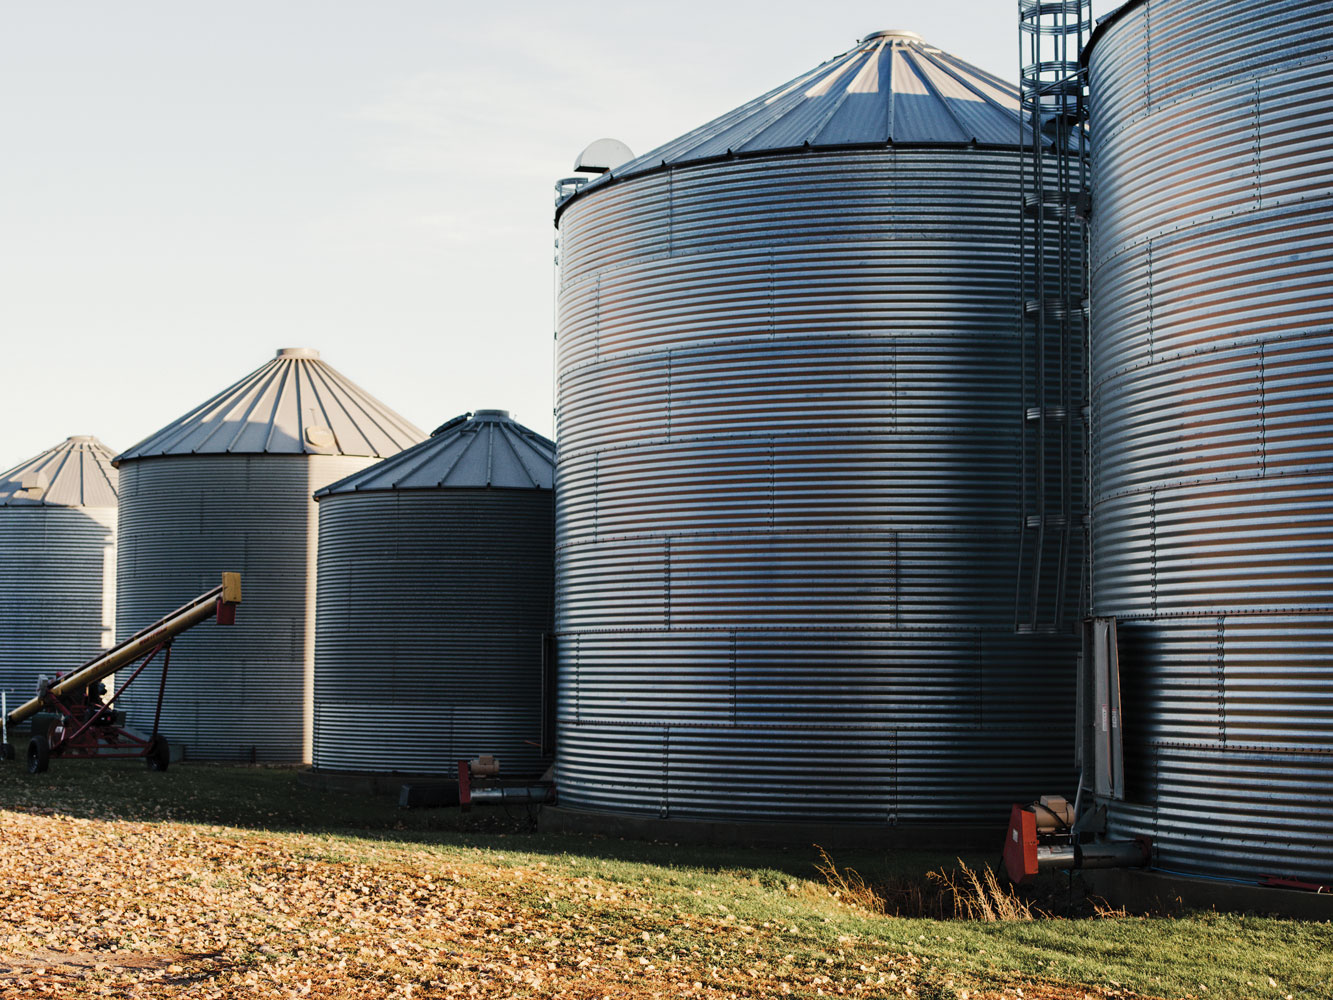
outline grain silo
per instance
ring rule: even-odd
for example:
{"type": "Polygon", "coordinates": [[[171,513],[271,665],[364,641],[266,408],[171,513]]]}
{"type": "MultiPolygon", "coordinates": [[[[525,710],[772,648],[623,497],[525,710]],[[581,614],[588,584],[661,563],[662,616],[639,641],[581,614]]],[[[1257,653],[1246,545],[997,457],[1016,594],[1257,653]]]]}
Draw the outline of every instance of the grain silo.
{"type": "Polygon", "coordinates": [[[549,764],[541,758],[543,649],[552,627],[554,503],[552,494],[555,444],[512,420],[505,410],[480,410],[445,423],[427,441],[319,491],[319,588],[316,640],[314,763],[319,769],[454,774],[457,761],[489,753],[499,758],[506,776],[538,775],[549,764]]]}
{"type": "Polygon", "coordinates": [[[38,677],[70,669],[111,644],[114,629],[117,502],[117,474],[111,463],[114,453],[93,436],[75,436],[0,474],[0,689],[6,692],[10,709],[35,695],[38,677]]]}
{"type": "MultiPolygon", "coordinates": [[[[362,390],[307,349],[283,349],[271,361],[116,458],[120,481],[117,631],[126,636],[214,584],[223,570],[242,573],[246,606],[233,629],[198,632],[183,639],[169,674],[161,728],[173,744],[184,744],[191,758],[298,762],[310,759],[316,563],[318,526],[313,492],[423,439],[422,432],[362,390]]],[[[130,690],[125,709],[153,709],[144,699],[157,696],[152,682],[130,690]]]]}
{"type": "Polygon", "coordinates": [[[1092,101],[1092,600],[1094,613],[1117,618],[1124,747],[1124,801],[1109,803],[1112,836],[1150,835],[1164,869],[1243,878],[1282,875],[1328,880],[1333,873],[1333,412],[1333,192],[1328,167],[1333,152],[1333,3],[1286,0],[1154,0],[1126,4],[1100,25],[1087,51],[1092,101]]]}
{"type": "Polygon", "coordinates": [[[564,807],[667,818],[1003,827],[1010,802],[1072,783],[1073,628],[1049,635],[1016,633],[1014,603],[1020,524],[1019,444],[1024,401],[1020,357],[1020,118],[1016,88],[904,32],[891,30],[579,189],[560,202],[556,627],[560,668],[557,779],[564,807]]]}

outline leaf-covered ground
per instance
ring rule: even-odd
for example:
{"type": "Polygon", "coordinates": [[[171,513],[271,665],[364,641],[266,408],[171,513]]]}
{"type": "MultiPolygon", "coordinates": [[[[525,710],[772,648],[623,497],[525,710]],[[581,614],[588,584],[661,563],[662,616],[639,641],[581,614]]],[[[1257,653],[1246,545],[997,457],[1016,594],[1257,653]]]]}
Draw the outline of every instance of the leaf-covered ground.
{"type": "MultiPolygon", "coordinates": [[[[182,768],[155,777],[61,761],[48,776],[0,775],[0,997],[266,997],[385,998],[436,997],[923,997],[927,1000],[1072,1000],[1085,997],[1321,996],[1330,978],[1328,925],[1209,916],[1179,920],[1044,921],[1004,926],[880,918],[845,905],[825,892],[805,863],[725,867],[706,855],[658,845],[623,845],[634,860],[617,857],[615,841],[585,851],[569,840],[509,832],[393,831],[394,813],[368,801],[366,830],[303,829],[293,818],[353,801],[297,787],[290,773],[245,769],[182,768]],[[1206,949],[1185,969],[1173,964],[1171,952],[1206,949]],[[216,822],[228,810],[244,820],[245,826],[216,822]],[[179,809],[164,805],[158,795],[177,796],[179,809]]],[[[747,855],[732,851],[726,866],[747,855]]]]}

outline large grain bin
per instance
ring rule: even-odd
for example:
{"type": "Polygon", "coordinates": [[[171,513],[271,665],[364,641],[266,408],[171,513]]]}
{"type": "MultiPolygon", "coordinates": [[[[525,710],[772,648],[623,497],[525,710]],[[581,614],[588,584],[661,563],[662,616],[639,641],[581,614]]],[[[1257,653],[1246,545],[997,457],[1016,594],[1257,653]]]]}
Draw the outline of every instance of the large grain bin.
{"type": "Polygon", "coordinates": [[[1249,878],[1275,873],[1327,880],[1333,875],[1333,497],[1333,189],[1333,3],[1281,0],[1156,0],[1127,4],[1100,26],[1087,52],[1091,83],[1093,196],[1092,463],[1093,611],[1118,618],[1125,753],[1125,802],[1110,803],[1112,835],[1152,835],[1164,869],[1249,878]]]}
{"type": "MultiPolygon", "coordinates": [[[[118,457],[121,490],[117,630],[126,636],[217,583],[223,570],[242,573],[245,601],[234,628],[197,630],[179,641],[168,678],[161,727],[173,744],[182,743],[194,759],[310,760],[317,537],[315,490],[422,440],[423,433],[305,349],[285,349],[265,365],[118,457]]],[[[132,718],[152,710],[158,688],[146,671],[147,681],[131,689],[125,705],[132,718]]]]}
{"type": "Polygon", "coordinates": [[[554,510],[552,489],[555,445],[498,410],[482,410],[446,423],[425,442],[319,491],[319,587],[316,641],[314,764],[320,769],[455,774],[456,761],[493,753],[507,775],[539,774],[546,766],[541,757],[543,644],[552,627],[554,510]]]}
{"type": "Polygon", "coordinates": [[[0,690],[6,691],[10,709],[34,696],[39,676],[71,669],[112,644],[115,611],[116,495],[117,474],[111,463],[114,453],[93,436],[75,436],[0,474],[0,690]]]}
{"type": "Polygon", "coordinates": [[[682,819],[811,820],[874,824],[1004,824],[1010,802],[1072,785],[1073,635],[1015,634],[1022,396],[1020,365],[1020,127],[1016,89],[905,32],[877,32],[850,51],[587,185],[559,205],[557,612],[559,687],[558,787],[564,807],[682,819]]]}

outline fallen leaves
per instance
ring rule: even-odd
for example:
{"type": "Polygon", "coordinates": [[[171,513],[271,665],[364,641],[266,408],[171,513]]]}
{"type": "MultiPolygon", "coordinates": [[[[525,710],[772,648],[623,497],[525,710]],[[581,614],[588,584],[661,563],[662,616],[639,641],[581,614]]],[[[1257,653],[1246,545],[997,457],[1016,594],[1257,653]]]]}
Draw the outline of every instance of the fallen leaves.
{"type": "MultiPolygon", "coordinates": [[[[690,998],[798,996],[895,997],[917,995],[925,964],[911,955],[885,954],[845,936],[833,955],[788,952],[796,927],[744,924],[719,904],[716,917],[658,905],[647,887],[573,875],[545,863],[516,867],[499,856],[452,854],[425,846],[348,841],[312,834],[251,833],[228,827],[63,816],[49,811],[0,811],[0,957],[0,998],[79,997],[308,998],[331,1000],[414,1000],[421,997],[690,998]]],[[[1055,999],[1082,995],[1052,991],[1027,995],[1055,999]]]]}

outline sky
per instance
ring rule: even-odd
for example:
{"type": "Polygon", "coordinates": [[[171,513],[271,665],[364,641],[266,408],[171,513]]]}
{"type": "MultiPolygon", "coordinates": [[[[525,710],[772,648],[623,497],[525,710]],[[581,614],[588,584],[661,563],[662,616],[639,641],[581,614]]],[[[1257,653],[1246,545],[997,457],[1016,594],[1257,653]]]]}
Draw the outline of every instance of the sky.
{"type": "Polygon", "coordinates": [[[841,53],[874,30],[901,28],[1012,82],[1018,77],[1017,0],[758,2],[679,0],[671,4],[457,3],[447,0],[0,0],[0,363],[9,419],[0,425],[0,469],[11,467],[74,434],[93,434],[122,451],[265,362],[281,347],[314,347],[335,368],[427,431],[464,410],[502,408],[541,433],[553,434],[553,185],[591,140],[610,135],[642,154],[841,53]]]}

